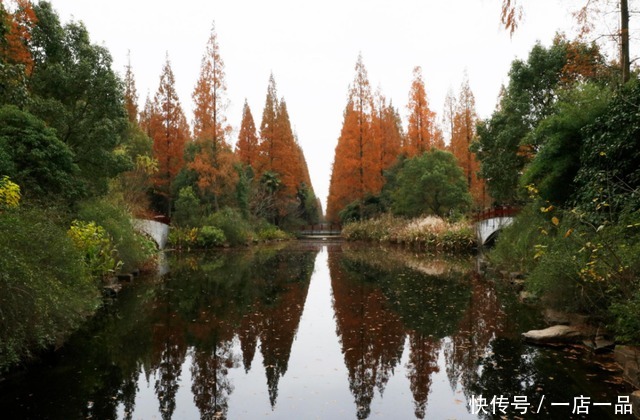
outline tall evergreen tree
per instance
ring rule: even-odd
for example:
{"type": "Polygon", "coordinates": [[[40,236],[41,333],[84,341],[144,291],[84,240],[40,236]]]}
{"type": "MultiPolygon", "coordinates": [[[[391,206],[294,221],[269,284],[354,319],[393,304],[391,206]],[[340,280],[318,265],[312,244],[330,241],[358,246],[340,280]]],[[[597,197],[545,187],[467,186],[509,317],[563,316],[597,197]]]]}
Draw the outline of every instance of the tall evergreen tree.
{"type": "Polygon", "coordinates": [[[456,158],[465,175],[469,190],[476,204],[481,205],[485,205],[488,198],[484,186],[484,181],[478,178],[479,164],[475,154],[470,149],[471,144],[475,137],[476,132],[477,116],[475,108],[475,98],[469,84],[468,77],[465,75],[460,91],[455,112],[452,123],[453,127],[450,147],[451,151],[456,158]]]}
{"type": "Polygon", "coordinates": [[[133,72],[131,64],[130,55],[129,53],[127,65],[125,69],[124,86],[124,91],[125,107],[127,111],[128,116],[131,123],[138,123],[138,96],[133,72]]]}
{"type": "Polygon", "coordinates": [[[404,147],[404,152],[410,157],[424,153],[434,147],[444,149],[444,144],[441,132],[436,123],[436,113],[430,109],[423,79],[421,67],[418,66],[413,69],[413,80],[409,96],[409,101],[407,107],[409,111],[406,143],[404,147]]]}
{"type": "Polygon", "coordinates": [[[255,124],[255,123],[249,106],[245,98],[242,117],[238,138],[236,145],[236,153],[240,161],[245,164],[253,167],[254,169],[258,162],[259,156],[259,141],[255,124]]]}
{"type": "Polygon", "coordinates": [[[203,195],[211,195],[216,211],[219,207],[219,196],[233,189],[237,180],[237,173],[233,169],[235,157],[227,140],[231,128],[226,122],[225,110],[227,106],[224,63],[220,55],[214,24],[202,59],[200,74],[193,92],[194,108],[194,137],[198,148],[193,160],[188,166],[198,174],[198,187],[203,195]]]}
{"type": "Polygon", "coordinates": [[[153,140],[153,147],[154,155],[158,162],[159,169],[154,178],[156,193],[165,198],[166,202],[165,212],[171,215],[171,186],[178,172],[184,167],[184,151],[185,145],[190,135],[189,128],[175,88],[175,78],[171,66],[168,54],[161,74],[159,88],[155,95],[149,125],[150,136],[153,140]]]}
{"type": "Polygon", "coordinates": [[[382,185],[380,174],[380,141],[377,141],[372,125],[373,115],[373,99],[367,73],[360,54],[355,67],[356,75],[350,87],[348,101],[344,114],[344,120],[340,136],[335,150],[327,208],[327,215],[330,220],[337,220],[338,212],[351,202],[364,198],[368,194],[376,194],[380,192],[382,185]]]}

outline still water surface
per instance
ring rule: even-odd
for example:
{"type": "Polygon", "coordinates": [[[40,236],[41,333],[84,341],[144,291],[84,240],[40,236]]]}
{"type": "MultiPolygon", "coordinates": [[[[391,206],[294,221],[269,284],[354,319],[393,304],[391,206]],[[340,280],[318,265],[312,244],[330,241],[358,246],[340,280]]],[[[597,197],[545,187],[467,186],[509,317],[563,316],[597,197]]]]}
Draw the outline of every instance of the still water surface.
{"type": "Polygon", "coordinates": [[[170,273],[161,278],[141,279],[127,289],[67,345],[43,363],[0,383],[0,411],[2,418],[103,419],[261,419],[362,419],[369,418],[402,419],[422,418],[433,419],[501,418],[500,413],[472,413],[471,400],[481,394],[489,399],[502,395],[508,401],[503,418],[529,417],[540,408],[537,418],[612,418],[618,395],[629,393],[608,371],[610,359],[591,356],[581,352],[543,349],[524,345],[518,336],[525,329],[542,326],[536,311],[517,302],[510,290],[474,274],[472,260],[448,260],[413,255],[404,251],[317,241],[205,254],[169,255],[170,273]],[[551,406],[551,402],[572,402],[581,395],[589,398],[588,415],[571,413],[574,407],[551,406]],[[516,395],[531,404],[525,416],[513,403],[516,395]],[[594,407],[595,402],[612,403],[607,407],[594,407]]]}

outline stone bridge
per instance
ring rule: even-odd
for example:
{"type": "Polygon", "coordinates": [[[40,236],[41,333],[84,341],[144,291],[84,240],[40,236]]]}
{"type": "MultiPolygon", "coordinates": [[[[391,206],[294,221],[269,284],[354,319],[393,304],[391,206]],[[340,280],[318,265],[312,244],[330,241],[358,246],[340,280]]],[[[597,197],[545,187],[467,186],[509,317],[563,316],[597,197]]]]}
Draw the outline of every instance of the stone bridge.
{"type": "Polygon", "coordinates": [[[153,220],[139,219],[134,219],[133,224],[135,229],[147,235],[154,240],[157,245],[159,249],[164,249],[168,239],[169,231],[169,225],[158,221],[153,220]]]}
{"type": "Polygon", "coordinates": [[[336,223],[320,223],[312,225],[308,225],[301,228],[298,233],[300,237],[335,237],[340,236],[341,232],[341,225],[336,223]]]}
{"type": "Polygon", "coordinates": [[[485,210],[477,214],[476,217],[475,227],[477,240],[479,246],[491,246],[495,241],[500,231],[505,227],[512,223],[515,215],[518,213],[519,209],[515,207],[497,207],[485,210]]]}

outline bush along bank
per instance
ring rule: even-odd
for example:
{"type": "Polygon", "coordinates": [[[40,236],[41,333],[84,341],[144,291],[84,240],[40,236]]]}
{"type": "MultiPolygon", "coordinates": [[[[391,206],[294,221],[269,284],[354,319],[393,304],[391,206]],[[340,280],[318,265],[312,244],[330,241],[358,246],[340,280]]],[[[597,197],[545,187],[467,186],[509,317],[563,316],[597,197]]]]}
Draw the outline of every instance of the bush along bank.
{"type": "Polygon", "coordinates": [[[6,205],[10,201],[2,199],[0,203],[0,301],[0,374],[32,358],[40,352],[61,346],[65,339],[102,305],[102,289],[122,270],[142,266],[152,260],[156,252],[154,245],[133,230],[128,213],[102,199],[85,203],[72,216],[65,209],[23,205],[6,205]]]}
{"type": "Polygon", "coordinates": [[[383,215],[374,219],[352,222],[343,227],[342,236],[347,240],[354,240],[372,241],[384,243],[400,244],[428,252],[462,253],[471,252],[476,248],[475,233],[470,223],[465,221],[452,222],[436,216],[429,216],[410,219],[406,219],[387,215],[383,215]]]}
{"type": "Polygon", "coordinates": [[[288,240],[292,237],[287,233],[262,219],[257,219],[251,223],[237,210],[230,208],[225,208],[208,216],[186,223],[178,219],[177,223],[173,223],[169,235],[169,246],[178,250],[201,249],[207,249],[223,247],[246,246],[260,242],[288,240]]]}
{"type": "Polygon", "coordinates": [[[528,292],[538,297],[546,307],[586,315],[591,322],[612,332],[619,343],[640,344],[640,321],[637,316],[640,310],[640,221],[640,213],[636,210],[623,210],[613,219],[596,219],[578,209],[562,210],[544,203],[536,202],[524,209],[511,226],[505,228],[488,258],[495,270],[525,273],[524,286],[528,292]]]}

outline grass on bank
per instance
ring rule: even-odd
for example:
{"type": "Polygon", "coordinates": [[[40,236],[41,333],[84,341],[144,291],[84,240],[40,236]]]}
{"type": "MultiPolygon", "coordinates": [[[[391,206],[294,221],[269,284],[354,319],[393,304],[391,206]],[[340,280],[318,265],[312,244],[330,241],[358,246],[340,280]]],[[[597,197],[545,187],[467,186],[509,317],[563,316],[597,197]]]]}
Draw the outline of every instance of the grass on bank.
{"type": "Polygon", "coordinates": [[[411,219],[400,218],[387,214],[377,218],[349,223],[343,227],[342,236],[348,240],[355,240],[374,241],[386,243],[394,243],[417,247],[432,252],[464,252],[472,250],[475,246],[475,233],[470,223],[466,221],[451,222],[437,216],[428,216],[411,219]]]}

